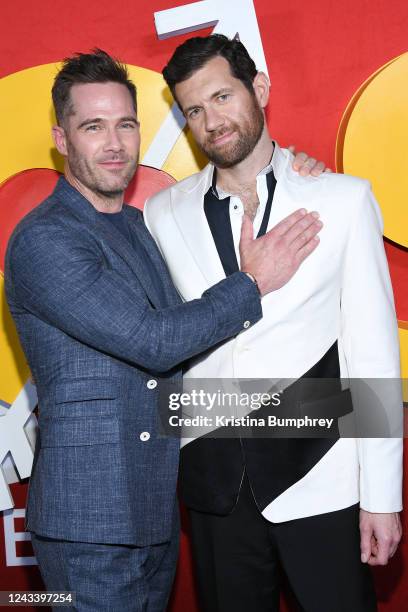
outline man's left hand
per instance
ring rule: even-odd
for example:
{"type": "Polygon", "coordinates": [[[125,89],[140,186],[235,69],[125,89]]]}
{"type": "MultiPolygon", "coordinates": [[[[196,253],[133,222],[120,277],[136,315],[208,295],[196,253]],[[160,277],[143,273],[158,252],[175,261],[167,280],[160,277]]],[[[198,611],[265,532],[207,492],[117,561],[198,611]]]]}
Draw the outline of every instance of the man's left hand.
{"type": "Polygon", "coordinates": [[[294,144],[288,147],[289,150],[295,157],[292,164],[293,169],[297,172],[302,176],[306,176],[310,175],[316,177],[318,177],[321,173],[326,172],[331,172],[330,169],[325,167],[325,163],[322,161],[317,161],[315,158],[309,157],[307,153],[302,152],[296,153],[294,144]]]}
{"type": "Polygon", "coordinates": [[[361,508],[360,513],[361,557],[361,561],[372,566],[381,565],[386,565],[390,559],[395,553],[402,535],[402,528],[399,513],[371,513],[362,509],[361,508]]]}

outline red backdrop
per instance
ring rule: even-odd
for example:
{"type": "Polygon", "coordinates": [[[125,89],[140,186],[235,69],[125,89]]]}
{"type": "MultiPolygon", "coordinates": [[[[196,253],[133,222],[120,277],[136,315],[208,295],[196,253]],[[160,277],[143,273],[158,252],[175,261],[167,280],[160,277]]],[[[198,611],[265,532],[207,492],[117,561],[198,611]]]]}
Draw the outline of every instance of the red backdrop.
{"type": "MultiPolygon", "coordinates": [[[[408,5],[406,0],[395,0],[391,3],[381,0],[314,0],[308,3],[298,0],[287,3],[276,0],[254,0],[272,85],[271,101],[268,111],[268,119],[272,134],[282,144],[293,143],[334,167],[336,134],[341,117],[350,98],[362,82],[384,63],[407,50],[408,5]]],[[[117,0],[110,2],[99,0],[69,0],[3,0],[0,12],[0,78],[28,67],[58,61],[74,52],[100,46],[128,63],[159,71],[183,36],[158,42],[154,29],[153,12],[186,3],[179,0],[153,0],[148,3],[137,0],[117,0]]],[[[396,612],[405,609],[408,596],[408,581],[402,573],[407,564],[407,548],[403,545],[388,567],[375,572],[381,612],[396,612]]],[[[3,527],[0,520],[0,590],[12,589],[41,588],[36,566],[6,567],[3,527]]],[[[184,533],[178,574],[170,608],[172,612],[195,609],[193,587],[187,537],[184,533]]],[[[400,318],[407,319],[407,294],[403,292],[407,282],[406,265],[392,274],[400,318]]],[[[25,483],[11,486],[17,507],[24,507],[25,483]]],[[[29,543],[17,542],[17,556],[32,555],[29,543]]],[[[22,520],[15,520],[15,531],[22,531],[22,520]]],[[[0,157],[7,155],[7,149],[2,146],[0,157]]]]}

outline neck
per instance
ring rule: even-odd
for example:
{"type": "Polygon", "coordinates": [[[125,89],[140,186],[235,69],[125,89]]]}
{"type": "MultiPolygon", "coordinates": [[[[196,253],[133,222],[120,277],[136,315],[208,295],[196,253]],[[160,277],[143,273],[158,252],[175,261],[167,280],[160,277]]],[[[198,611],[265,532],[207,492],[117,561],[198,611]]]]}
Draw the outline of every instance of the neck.
{"type": "Polygon", "coordinates": [[[124,193],[122,192],[112,197],[104,196],[102,194],[96,193],[81,182],[73,175],[68,165],[65,166],[65,178],[67,182],[86,198],[98,212],[109,213],[121,212],[124,198],[124,193]]]}
{"type": "Polygon", "coordinates": [[[269,132],[265,126],[260,139],[251,153],[241,162],[229,168],[217,168],[217,184],[224,188],[231,191],[239,189],[255,182],[257,176],[270,162],[274,148],[269,132]]]}

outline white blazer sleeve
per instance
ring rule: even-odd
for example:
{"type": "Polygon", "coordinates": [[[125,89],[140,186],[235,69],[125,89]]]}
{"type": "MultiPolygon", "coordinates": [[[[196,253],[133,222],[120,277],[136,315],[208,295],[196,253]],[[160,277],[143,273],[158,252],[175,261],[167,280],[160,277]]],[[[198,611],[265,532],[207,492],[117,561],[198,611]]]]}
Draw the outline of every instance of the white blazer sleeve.
{"type": "Polygon", "coordinates": [[[398,332],[392,289],[382,237],[383,224],[379,207],[372,193],[368,182],[363,182],[360,192],[345,254],[341,298],[341,338],[350,378],[372,379],[377,393],[383,389],[384,395],[380,400],[386,408],[392,434],[399,437],[377,438],[359,438],[358,443],[360,470],[360,506],[370,512],[386,513],[402,510],[402,421],[403,417],[398,332]],[[390,385],[381,385],[380,379],[395,379],[390,385]]]}

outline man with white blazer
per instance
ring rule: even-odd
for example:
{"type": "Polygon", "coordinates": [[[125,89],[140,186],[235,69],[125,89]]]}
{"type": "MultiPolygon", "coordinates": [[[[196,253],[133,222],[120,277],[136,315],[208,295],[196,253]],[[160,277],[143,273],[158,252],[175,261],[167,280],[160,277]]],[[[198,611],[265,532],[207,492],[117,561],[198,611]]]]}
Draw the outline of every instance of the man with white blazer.
{"type": "MultiPolygon", "coordinates": [[[[397,326],[391,285],[382,240],[382,217],[367,180],[327,173],[317,178],[300,176],[292,170],[291,155],[271,140],[263,114],[270,94],[267,76],[257,71],[243,44],[220,35],[191,38],[178,47],[163,73],[197,143],[212,162],[200,172],[155,195],[145,204],[145,221],[167,263],[173,281],[184,301],[193,299],[244,264],[238,246],[241,231],[260,236],[287,215],[302,206],[318,211],[324,224],[319,246],[286,285],[262,299],[264,318],[246,334],[230,340],[192,361],[185,376],[193,378],[296,380],[323,378],[338,382],[336,394],[326,404],[337,418],[352,410],[350,393],[339,379],[396,379],[400,376],[397,326]]],[[[368,565],[384,565],[395,552],[400,538],[402,437],[362,438],[331,436],[300,438],[190,437],[183,439],[180,478],[182,496],[190,510],[194,553],[201,609],[213,612],[279,610],[279,566],[283,567],[300,608],[308,612],[367,612],[377,608],[368,565]]],[[[399,388],[393,396],[384,399],[392,419],[399,423],[402,405],[399,388]]]]}

